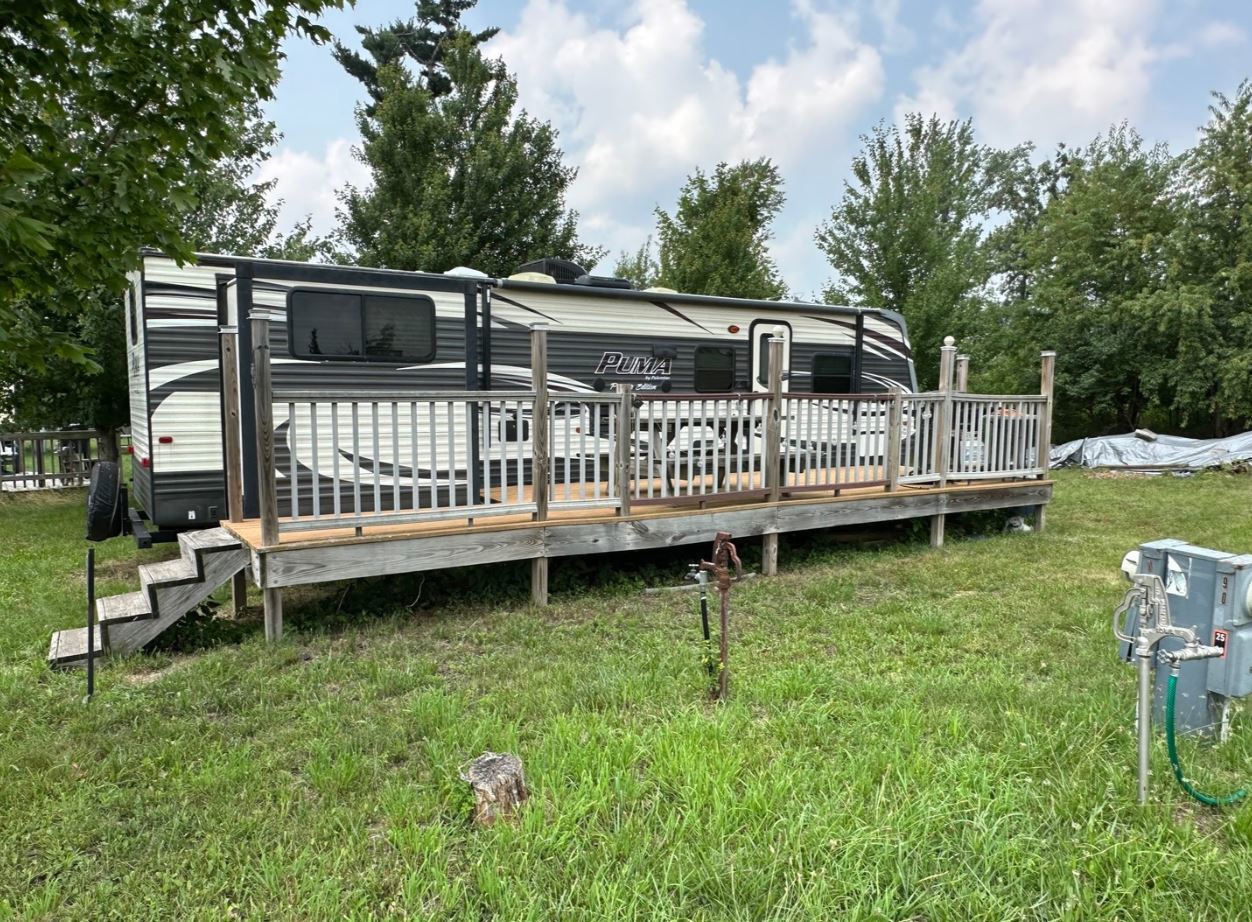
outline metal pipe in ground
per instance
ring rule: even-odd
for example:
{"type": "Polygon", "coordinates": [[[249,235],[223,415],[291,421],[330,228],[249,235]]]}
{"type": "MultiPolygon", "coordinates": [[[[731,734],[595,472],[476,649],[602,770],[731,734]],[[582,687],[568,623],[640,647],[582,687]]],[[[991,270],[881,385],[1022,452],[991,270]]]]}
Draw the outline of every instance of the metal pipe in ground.
{"type": "Polygon", "coordinates": [[[95,629],[94,564],[94,549],[90,547],[87,551],[86,566],[86,589],[87,603],[86,620],[87,648],[86,677],[87,689],[85,701],[90,701],[94,693],[94,663],[95,629]]]}
{"type": "Polygon", "coordinates": [[[736,578],[742,577],[742,565],[729,533],[720,532],[716,535],[713,547],[712,561],[700,561],[699,570],[713,574],[717,581],[720,600],[720,626],[719,653],[720,665],[718,679],[717,699],[724,701],[728,690],[729,665],[728,650],[729,595],[732,582],[731,569],[733,565],[736,578]]]}
{"type": "Polygon", "coordinates": [[[1151,648],[1139,653],[1138,662],[1138,707],[1137,720],[1138,742],[1138,801],[1141,806],[1147,803],[1150,765],[1152,698],[1152,661],[1151,648]]]}

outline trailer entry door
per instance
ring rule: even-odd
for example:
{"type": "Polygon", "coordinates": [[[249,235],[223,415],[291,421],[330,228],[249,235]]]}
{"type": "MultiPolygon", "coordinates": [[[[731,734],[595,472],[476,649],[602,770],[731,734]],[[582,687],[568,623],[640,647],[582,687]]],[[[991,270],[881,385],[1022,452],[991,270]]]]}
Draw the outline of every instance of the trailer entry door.
{"type": "Polygon", "coordinates": [[[769,391],[769,340],[776,335],[783,339],[783,369],[782,388],[784,392],[789,391],[789,380],[792,332],[789,323],[768,319],[759,319],[752,322],[749,329],[753,344],[752,353],[752,383],[754,392],[769,391]]]}

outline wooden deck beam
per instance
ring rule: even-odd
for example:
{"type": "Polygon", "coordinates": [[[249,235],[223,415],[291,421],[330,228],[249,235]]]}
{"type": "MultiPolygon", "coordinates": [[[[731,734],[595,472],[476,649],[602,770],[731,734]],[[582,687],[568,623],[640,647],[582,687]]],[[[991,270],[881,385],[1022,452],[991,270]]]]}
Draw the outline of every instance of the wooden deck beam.
{"type": "MultiPolygon", "coordinates": [[[[774,535],[796,531],[928,517],[978,510],[1044,505],[1051,499],[1051,481],[1031,481],[953,486],[941,489],[909,489],[894,493],[872,492],[836,497],[785,499],[775,503],[657,511],[623,517],[608,515],[593,518],[476,525],[454,533],[391,533],[328,541],[292,542],[268,548],[254,547],[254,573],[263,589],[488,563],[670,547],[708,542],[716,531],[728,531],[737,538],[774,535]]],[[[250,530],[239,529],[245,539],[250,530]]]]}

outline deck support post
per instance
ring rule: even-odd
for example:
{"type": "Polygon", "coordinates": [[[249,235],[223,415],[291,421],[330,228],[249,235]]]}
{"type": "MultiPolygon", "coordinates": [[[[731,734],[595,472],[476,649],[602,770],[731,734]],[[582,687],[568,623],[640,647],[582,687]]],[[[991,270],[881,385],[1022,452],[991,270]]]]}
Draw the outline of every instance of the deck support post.
{"type": "MultiPolygon", "coordinates": [[[[251,324],[253,347],[252,373],[256,424],[259,506],[261,525],[261,542],[264,549],[277,546],[279,542],[278,508],[275,472],[272,387],[268,320],[252,319],[251,324]]],[[[264,615],[266,640],[271,643],[280,639],[282,634],[282,610],[281,589],[265,588],[264,593],[264,615]]]]}
{"type": "MultiPolygon", "coordinates": [[[[547,518],[548,494],[550,471],[549,418],[550,410],[548,392],[547,357],[547,328],[545,324],[536,324],[531,327],[530,341],[531,352],[532,388],[535,394],[532,412],[532,493],[535,506],[534,521],[543,523],[547,518]]],[[[532,576],[531,597],[533,605],[544,606],[548,605],[548,581],[549,559],[542,555],[532,559],[532,576]]]]}
{"type": "MultiPolygon", "coordinates": [[[[941,352],[939,379],[939,391],[943,397],[939,423],[936,429],[936,440],[935,453],[939,487],[946,487],[951,463],[951,438],[956,350],[954,337],[945,337],[941,352]]],[[[931,531],[930,542],[932,547],[939,547],[943,546],[946,520],[946,515],[941,513],[931,518],[931,531]]]]}
{"type": "Polygon", "coordinates": [[[903,417],[903,390],[898,387],[892,387],[889,392],[888,416],[886,450],[886,468],[885,472],[887,483],[885,488],[887,492],[896,492],[899,488],[903,417]]]}
{"type": "Polygon", "coordinates": [[[264,593],[264,624],[266,641],[272,643],[281,640],[283,629],[282,600],[282,590],[278,588],[265,588],[264,593]]]}
{"type": "MultiPolygon", "coordinates": [[[[1045,399],[1044,405],[1041,409],[1037,450],[1037,466],[1041,472],[1040,479],[1047,479],[1050,466],[1050,445],[1054,396],[1054,380],[1056,353],[1052,351],[1041,352],[1041,380],[1040,393],[1045,399]]],[[[1035,531],[1043,531],[1046,523],[1046,505],[1041,504],[1035,507],[1035,531]]]]}
{"type": "Polygon", "coordinates": [[[619,390],[619,403],[617,409],[616,443],[614,462],[619,504],[618,509],[619,516],[627,516],[631,514],[631,500],[632,496],[630,472],[632,455],[633,415],[633,387],[628,383],[618,384],[619,390]]]}
{"type": "Polygon", "coordinates": [[[245,568],[237,572],[232,579],[232,607],[233,613],[236,618],[240,617],[246,610],[247,580],[247,569],[245,568]]]}
{"type": "MultiPolygon", "coordinates": [[[[768,340],[768,351],[769,397],[765,419],[764,484],[768,491],[768,499],[772,504],[780,501],[786,475],[781,466],[780,452],[782,437],[783,388],[783,356],[784,340],[775,334],[768,340]]],[[[776,531],[763,535],[762,552],[762,575],[772,576],[777,574],[779,536],[776,531]]]]}
{"type": "Polygon", "coordinates": [[[958,354],[955,359],[955,384],[954,389],[956,393],[968,393],[968,380],[970,356],[963,354],[958,354]]]}

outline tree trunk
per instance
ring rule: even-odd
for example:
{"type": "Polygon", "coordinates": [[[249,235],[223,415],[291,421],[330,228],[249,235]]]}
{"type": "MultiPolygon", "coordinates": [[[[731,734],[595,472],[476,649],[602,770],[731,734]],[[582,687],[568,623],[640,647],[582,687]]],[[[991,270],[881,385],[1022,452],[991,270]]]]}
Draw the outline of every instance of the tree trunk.
{"type": "Polygon", "coordinates": [[[488,751],[468,763],[460,772],[460,778],[470,784],[475,798],[474,820],[481,825],[493,825],[497,820],[514,818],[518,808],[528,797],[521,760],[517,756],[507,753],[494,753],[488,751]]]}
{"type": "Polygon", "coordinates": [[[99,460],[116,463],[120,462],[119,431],[116,427],[99,429],[98,444],[99,460]]]}

